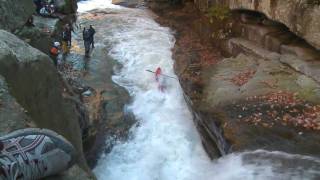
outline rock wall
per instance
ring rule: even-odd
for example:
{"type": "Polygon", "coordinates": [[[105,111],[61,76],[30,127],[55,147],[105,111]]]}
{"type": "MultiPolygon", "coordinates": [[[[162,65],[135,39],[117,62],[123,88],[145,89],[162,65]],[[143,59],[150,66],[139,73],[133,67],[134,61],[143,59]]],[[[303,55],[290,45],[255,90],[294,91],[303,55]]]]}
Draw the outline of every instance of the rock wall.
{"type": "MultiPolygon", "coordinates": [[[[221,154],[237,151],[264,149],[318,156],[317,150],[320,148],[318,132],[320,122],[317,119],[317,114],[313,120],[306,113],[310,107],[316,110],[312,112],[316,114],[319,98],[319,66],[320,52],[316,49],[317,45],[306,38],[303,28],[310,28],[309,25],[301,25],[311,20],[306,18],[299,20],[291,15],[283,15],[295,12],[302,15],[319,6],[313,6],[304,1],[294,2],[278,1],[213,1],[209,3],[198,1],[195,6],[205,11],[212,6],[222,7],[227,6],[232,10],[226,20],[219,20],[216,16],[212,22],[207,20],[196,22],[193,27],[203,39],[210,37],[211,43],[225,51],[230,58],[225,58],[220,62],[201,71],[203,83],[202,99],[199,104],[193,105],[195,98],[191,98],[193,103],[189,103],[196,115],[196,125],[204,127],[200,132],[203,136],[210,136],[209,140],[204,140],[205,145],[215,141],[221,154]],[[221,36],[211,36],[216,32],[222,31],[221,36]],[[298,7],[293,8],[295,2],[298,7]],[[220,28],[217,24],[224,26],[220,28]]],[[[212,147],[207,151],[211,154],[216,148],[212,147]]],[[[320,31],[318,30],[311,34],[316,37],[320,31]]],[[[318,24],[313,22],[313,26],[318,24]]]]}
{"type": "Polygon", "coordinates": [[[0,125],[1,123],[0,130],[0,134],[1,136],[6,134],[10,132],[11,130],[15,130],[23,128],[27,126],[31,119],[25,113],[25,111],[12,95],[10,94],[8,86],[5,80],[1,75],[0,78],[0,100],[1,104],[0,111],[0,125]]]}
{"type": "Polygon", "coordinates": [[[230,9],[235,10],[243,9],[261,12],[271,19],[282,23],[289,27],[291,31],[295,33],[299,36],[303,38],[309,43],[316,48],[320,50],[320,23],[319,19],[320,15],[320,6],[313,1],[307,0],[262,0],[264,1],[256,0],[205,0],[195,0],[196,6],[205,11],[211,6],[220,5],[218,6],[224,5],[229,7],[230,9]]]}
{"type": "Polygon", "coordinates": [[[32,0],[2,0],[0,3],[0,95],[1,102],[0,111],[0,134],[4,134],[14,130],[29,127],[47,128],[55,131],[67,138],[78,150],[78,164],[62,175],[50,178],[53,179],[91,179],[91,172],[85,160],[82,148],[82,136],[80,127],[87,118],[83,111],[84,109],[77,99],[79,99],[64,91],[67,86],[58,73],[51,60],[48,56],[41,52],[48,53],[54,36],[59,35],[59,30],[68,14],[75,13],[77,8],[76,0],[59,0],[55,1],[60,12],[59,19],[46,18],[34,16],[34,22],[35,26],[25,26],[27,21],[35,12],[35,7],[32,0]]]}
{"type": "MultiPolygon", "coordinates": [[[[247,8],[235,8],[225,19],[217,17],[211,19],[194,8],[207,10],[214,3],[219,6],[228,5],[229,1],[199,1],[192,3],[186,3],[181,7],[175,7],[156,5],[156,11],[160,16],[160,22],[174,29],[176,33],[176,41],[172,56],[175,60],[175,70],[184,91],[186,101],[194,116],[194,121],[201,136],[203,144],[210,157],[212,158],[234,152],[262,149],[315,156],[319,157],[320,104],[319,51],[293,33],[284,25],[266,18],[261,12],[251,10],[247,8]],[[211,46],[224,50],[229,58],[221,57],[217,48],[213,50],[211,46]]],[[[247,3],[250,1],[234,1],[234,3],[247,3]]],[[[263,4],[268,1],[258,1],[263,4]]],[[[224,9],[212,9],[218,11],[224,9]]]]}
{"type": "Polygon", "coordinates": [[[20,28],[26,23],[28,18],[35,12],[35,8],[31,0],[3,0],[1,1],[0,2],[0,29],[4,29],[9,31],[13,31],[16,29],[20,28]]]}
{"type": "MultiPolygon", "coordinates": [[[[33,48],[29,45],[12,34],[4,30],[0,30],[0,73],[8,84],[10,93],[18,101],[14,101],[11,97],[12,104],[19,107],[20,106],[24,108],[17,108],[14,113],[9,116],[14,116],[18,114],[17,118],[12,118],[11,120],[13,125],[5,130],[8,132],[18,128],[26,127],[26,120],[29,120],[29,124],[42,128],[47,128],[55,131],[67,138],[76,148],[78,151],[78,163],[81,168],[89,171],[84,158],[82,148],[82,138],[79,122],[82,122],[82,117],[81,112],[78,111],[77,105],[71,97],[63,96],[63,85],[57,72],[49,57],[38,50],[33,48]]],[[[10,108],[5,110],[10,112],[10,108]]]]}

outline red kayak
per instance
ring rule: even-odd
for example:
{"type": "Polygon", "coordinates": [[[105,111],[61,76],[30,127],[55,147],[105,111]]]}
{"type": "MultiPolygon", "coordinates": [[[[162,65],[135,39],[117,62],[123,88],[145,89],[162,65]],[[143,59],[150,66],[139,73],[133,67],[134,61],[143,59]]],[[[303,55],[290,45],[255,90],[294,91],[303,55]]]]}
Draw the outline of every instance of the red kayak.
{"type": "Polygon", "coordinates": [[[160,67],[158,67],[155,72],[155,79],[158,83],[158,88],[162,93],[164,90],[164,78],[162,76],[162,71],[160,67]]]}

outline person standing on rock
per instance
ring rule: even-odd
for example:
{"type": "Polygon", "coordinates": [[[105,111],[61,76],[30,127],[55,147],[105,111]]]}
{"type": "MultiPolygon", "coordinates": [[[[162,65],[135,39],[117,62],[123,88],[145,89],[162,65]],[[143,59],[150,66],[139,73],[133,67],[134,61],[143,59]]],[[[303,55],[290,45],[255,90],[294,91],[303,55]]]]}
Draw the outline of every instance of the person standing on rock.
{"type": "Polygon", "coordinates": [[[90,44],[92,47],[93,49],[94,47],[94,40],[95,30],[92,26],[91,24],[89,29],[90,33],[90,44]]]}
{"type": "Polygon", "coordinates": [[[83,31],[83,36],[85,51],[85,57],[89,57],[90,48],[91,42],[91,34],[89,29],[84,28],[83,31]]]}
{"type": "Polygon", "coordinates": [[[68,47],[70,48],[71,47],[72,33],[73,30],[72,25],[68,24],[66,24],[66,29],[67,37],[68,47]]]}
{"type": "Polygon", "coordinates": [[[68,40],[69,38],[67,36],[67,32],[65,28],[62,33],[62,51],[64,55],[67,54],[68,50],[68,40]]]}
{"type": "Polygon", "coordinates": [[[63,53],[64,55],[68,53],[69,51],[70,46],[71,48],[71,31],[72,31],[70,26],[68,23],[64,28],[62,35],[62,47],[63,53]]]}

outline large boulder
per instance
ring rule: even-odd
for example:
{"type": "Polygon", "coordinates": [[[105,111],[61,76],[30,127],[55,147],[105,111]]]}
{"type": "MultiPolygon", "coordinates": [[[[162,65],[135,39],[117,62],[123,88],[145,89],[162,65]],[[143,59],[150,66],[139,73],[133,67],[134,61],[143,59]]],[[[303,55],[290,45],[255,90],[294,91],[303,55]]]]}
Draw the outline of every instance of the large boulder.
{"type": "MultiPolygon", "coordinates": [[[[2,76],[0,76],[0,136],[5,135],[15,130],[16,130],[28,127],[35,127],[35,125],[31,118],[27,115],[28,113],[16,100],[10,93],[7,84],[2,76]]],[[[86,180],[93,179],[84,171],[76,165],[69,170],[58,175],[52,177],[44,178],[47,180],[74,180],[72,179],[86,180]]]]}
{"type": "Polygon", "coordinates": [[[142,3],[142,1],[140,0],[112,0],[112,4],[119,5],[127,7],[135,7],[142,3]]]}
{"type": "MultiPolygon", "coordinates": [[[[190,105],[195,111],[197,124],[204,129],[201,133],[205,136],[209,136],[211,140],[216,142],[221,154],[238,151],[262,149],[317,156],[320,148],[319,140],[320,120],[320,108],[319,104],[320,100],[320,86],[316,80],[303,74],[280,62],[281,55],[269,53],[253,46],[251,50],[247,49],[243,52],[249,55],[239,54],[237,57],[225,59],[214,66],[206,69],[203,73],[203,79],[205,80],[202,100],[190,105]]],[[[211,143],[207,139],[204,144],[211,143]]]]}
{"type": "Polygon", "coordinates": [[[25,113],[24,109],[17,102],[15,98],[10,94],[9,89],[5,80],[1,75],[0,77],[0,136],[8,133],[14,130],[20,129],[26,127],[30,119],[29,118],[25,113]]]}
{"type": "Polygon", "coordinates": [[[93,180],[95,179],[91,177],[80,168],[80,167],[76,165],[72,167],[67,171],[61,174],[56,175],[51,177],[44,178],[44,180],[93,180]]]}
{"type": "Polygon", "coordinates": [[[0,29],[4,29],[9,31],[13,31],[21,27],[26,23],[28,18],[35,12],[35,7],[32,1],[33,0],[1,0],[0,3],[0,29]]]}
{"type": "Polygon", "coordinates": [[[82,117],[81,112],[79,112],[76,104],[62,95],[66,93],[64,93],[62,84],[58,73],[53,64],[51,59],[48,56],[19,39],[14,35],[4,30],[0,30],[0,74],[4,77],[10,88],[10,93],[25,110],[36,127],[51,129],[64,136],[74,145],[78,152],[78,163],[80,167],[90,172],[85,161],[82,148],[82,137],[79,123],[82,117]]]}

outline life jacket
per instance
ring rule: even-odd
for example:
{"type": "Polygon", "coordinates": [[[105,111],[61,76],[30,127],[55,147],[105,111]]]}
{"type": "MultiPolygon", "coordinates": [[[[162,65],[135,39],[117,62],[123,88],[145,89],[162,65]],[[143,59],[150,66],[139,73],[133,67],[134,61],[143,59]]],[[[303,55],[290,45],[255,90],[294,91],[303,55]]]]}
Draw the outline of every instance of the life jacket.
{"type": "Polygon", "coordinates": [[[54,47],[53,46],[50,50],[50,53],[55,56],[59,55],[58,54],[58,48],[54,47]]]}
{"type": "Polygon", "coordinates": [[[160,67],[158,67],[155,72],[155,78],[158,83],[159,80],[160,75],[161,76],[162,71],[160,67]]]}

